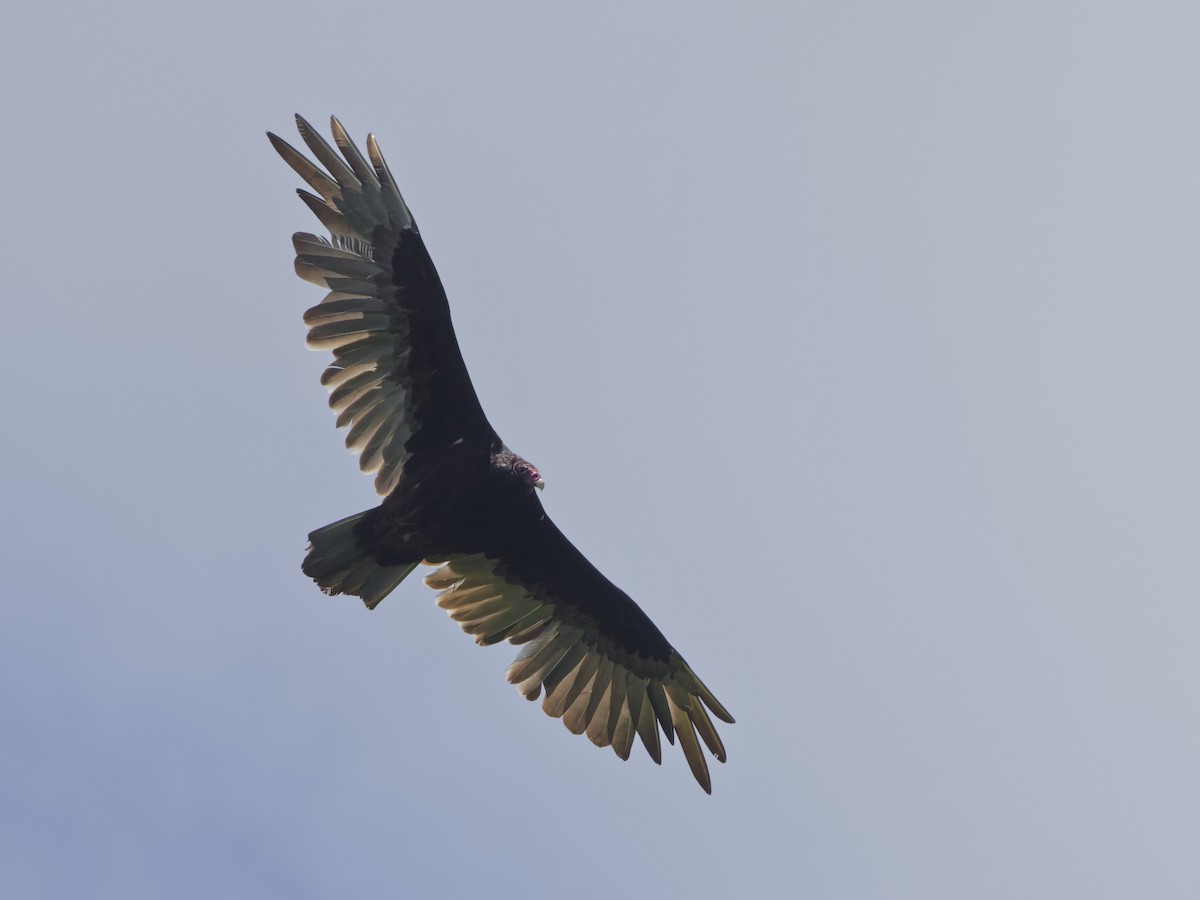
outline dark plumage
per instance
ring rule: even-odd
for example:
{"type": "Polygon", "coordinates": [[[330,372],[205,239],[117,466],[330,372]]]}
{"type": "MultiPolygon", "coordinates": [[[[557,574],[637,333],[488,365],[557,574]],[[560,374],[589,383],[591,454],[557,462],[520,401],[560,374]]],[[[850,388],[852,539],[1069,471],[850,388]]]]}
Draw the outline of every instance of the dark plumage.
{"type": "Polygon", "coordinates": [[[673,743],[676,733],[697,782],[712,792],[700,739],[720,762],[726,755],[708,712],[729,723],[732,718],[640,608],[587,561],[546,516],[537,494],[543,483],[537,469],[505,446],[485,417],[460,354],[442,285],[417,228],[372,135],[364,158],[335,118],[331,128],[340,155],[298,116],[299,133],[324,171],[272,133],[268,138],[283,158],[317,193],[298,193],[332,235],[327,239],[301,232],[294,235],[297,274],[329,291],[324,300],[305,314],[310,347],[332,349],[335,359],[322,376],[339,426],[349,426],[347,446],[359,453],[362,470],[373,473],[382,505],[313,531],[303,569],[328,594],[356,594],[372,609],[421,562],[440,567],[424,581],[439,591],[438,604],[482,645],[506,640],[523,646],[507,676],[532,701],[545,692],[544,710],[627,760],[636,733],[655,762],[661,762],[659,730],[673,743]]]}

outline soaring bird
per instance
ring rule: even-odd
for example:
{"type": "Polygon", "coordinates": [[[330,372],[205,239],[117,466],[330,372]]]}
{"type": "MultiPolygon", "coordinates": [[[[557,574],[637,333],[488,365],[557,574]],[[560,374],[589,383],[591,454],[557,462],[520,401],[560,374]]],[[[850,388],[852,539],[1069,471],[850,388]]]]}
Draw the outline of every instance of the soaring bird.
{"type": "Polygon", "coordinates": [[[421,563],[438,567],[424,582],[440,592],[436,602],[482,646],[506,640],[522,647],[506,676],[531,701],[544,693],[543,710],[627,760],[636,733],[655,763],[661,763],[659,729],[672,745],[676,734],[694,777],[708,794],[712,784],[700,741],[722,763],[727,755],[708,713],[728,723],[735,721],[643,611],[580,553],[548,518],[537,493],[545,486],[537,468],[507,447],[487,420],[468,374],[453,329],[446,294],[417,227],[373,136],[369,134],[365,158],[336,117],[330,121],[336,152],[304,118],[295,117],[300,135],[322,169],[276,135],[267,134],[274,148],[315,193],[299,189],[297,193],[331,235],[327,238],[303,232],[293,235],[298,276],[329,291],[322,301],[305,313],[309,348],[332,350],[334,359],[322,375],[339,427],[350,426],[345,444],[359,455],[361,470],[373,474],[382,504],[312,531],[302,569],[328,594],[355,594],[372,609],[421,563]]]}

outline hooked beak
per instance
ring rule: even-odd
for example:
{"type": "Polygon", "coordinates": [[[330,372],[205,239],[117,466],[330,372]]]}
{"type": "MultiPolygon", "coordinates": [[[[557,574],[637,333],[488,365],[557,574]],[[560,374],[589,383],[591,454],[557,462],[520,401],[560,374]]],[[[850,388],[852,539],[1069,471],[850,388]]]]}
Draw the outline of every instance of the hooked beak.
{"type": "Polygon", "coordinates": [[[539,490],[544,490],[544,480],[540,478],[534,483],[535,488],[539,490]]]}

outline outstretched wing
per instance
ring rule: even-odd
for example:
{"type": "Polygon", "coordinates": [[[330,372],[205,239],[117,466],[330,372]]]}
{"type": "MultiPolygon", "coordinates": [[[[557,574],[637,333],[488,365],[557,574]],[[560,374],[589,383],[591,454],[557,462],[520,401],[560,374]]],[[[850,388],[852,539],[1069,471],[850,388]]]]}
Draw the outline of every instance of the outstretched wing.
{"type": "Polygon", "coordinates": [[[635,732],[656,764],[661,762],[659,728],[672,744],[676,733],[695,779],[711,794],[709,771],[696,734],[721,763],[727,756],[708,712],[731,724],[733,719],[634,601],[605,578],[546,517],[538,500],[530,495],[528,506],[515,514],[509,527],[494,535],[485,551],[425,561],[442,567],[424,579],[429,586],[441,591],[437,603],[482,645],[506,640],[524,646],[506,675],[530,701],[544,692],[543,710],[561,719],[574,734],[586,733],[597,746],[611,746],[618,756],[628,760],[635,732]]]}
{"type": "Polygon", "coordinates": [[[372,135],[367,138],[368,163],[335,117],[331,127],[340,155],[299,115],[295,118],[302,138],[324,171],[273,133],[267,136],[280,155],[317,193],[297,192],[330,233],[329,239],[306,233],[295,233],[296,271],[302,278],[330,290],[322,302],[305,313],[310,348],[333,350],[334,360],[322,376],[340,427],[349,425],[346,445],[359,454],[362,471],[376,473],[375,488],[385,496],[395,488],[407,459],[424,448],[439,449],[463,440],[489,450],[497,438],[482,410],[464,364],[452,326],[447,297],[412,216],[372,135]]]}

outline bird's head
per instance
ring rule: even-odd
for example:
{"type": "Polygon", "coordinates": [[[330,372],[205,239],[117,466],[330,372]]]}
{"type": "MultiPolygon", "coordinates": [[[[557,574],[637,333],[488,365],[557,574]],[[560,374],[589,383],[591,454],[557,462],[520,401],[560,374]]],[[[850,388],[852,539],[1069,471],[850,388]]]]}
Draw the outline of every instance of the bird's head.
{"type": "Polygon", "coordinates": [[[512,472],[532,487],[536,488],[540,490],[544,488],[544,481],[536,467],[527,461],[519,457],[514,457],[512,464],[512,472]]]}
{"type": "Polygon", "coordinates": [[[544,489],[544,482],[537,468],[531,463],[514,453],[505,446],[501,445],[492,455],[492,465],[495,471],[508,478],[515,478],[522,484],[529,488],[544,489]]]}

